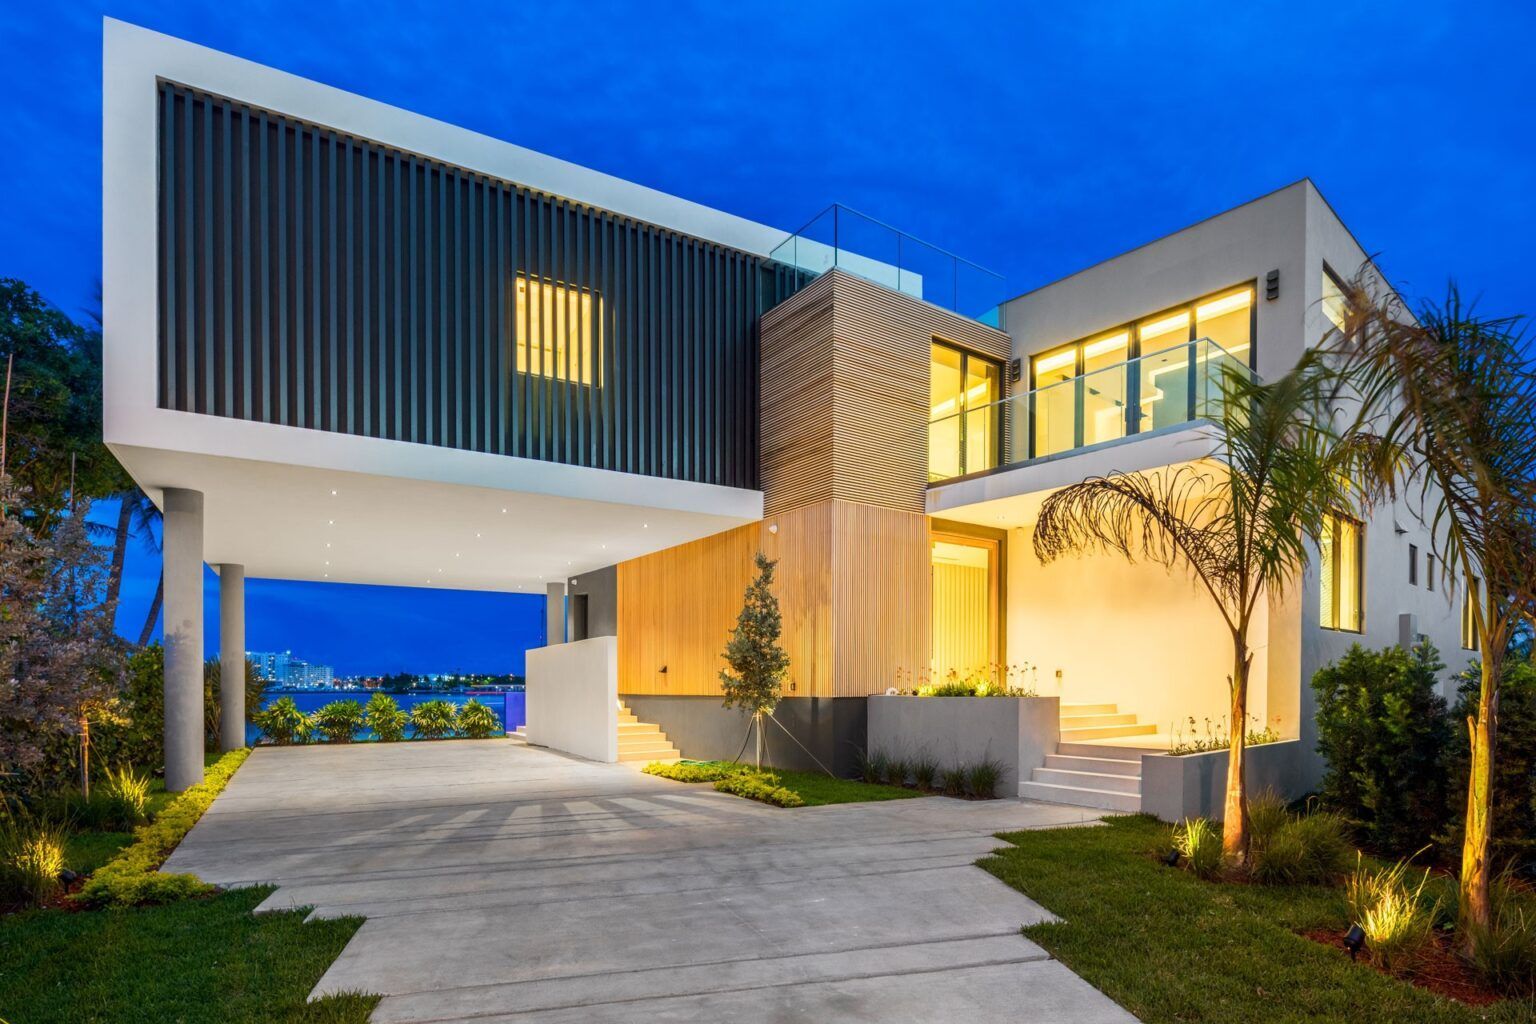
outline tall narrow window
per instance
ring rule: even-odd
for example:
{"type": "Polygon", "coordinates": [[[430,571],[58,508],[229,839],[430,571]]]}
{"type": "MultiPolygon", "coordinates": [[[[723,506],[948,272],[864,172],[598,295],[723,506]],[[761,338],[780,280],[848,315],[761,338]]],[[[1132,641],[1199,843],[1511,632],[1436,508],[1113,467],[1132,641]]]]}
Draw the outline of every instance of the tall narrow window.
{"type": "Polygon", "coordinates": [[[1001,421],[1002,375],[1000,363],[935,340],[931,346],[930,379],[929,480],[939,480],[995,468],[1000,462],[1002,436],[1001,421]]]}
{"type": "Polygon", "coordinates": [[[1435,588],[1435,556],[1432,554],[1426,554],[1425,562],[1426,588],[1428,591],[1433,592],[1435,588]]]}
{"type": "Polygon", "coordinates": [[[1363,589],[1361,523],[1342,515],[1332,515],[1327,518],[1320,544],[1320,623],[1323,628],[1354,632],[1362,631],[1361,617],[1363,589]]]}
{"type": "Polygon", "coordinates": [[[1325,263],[1323,270],[1321,288],[1321,306],[1323,313],[1334,329],[1341,332],[1346,329],[1348,306],[1342,282],[1325,263]]]}
{"type": "Polygon", "coordinates": [[[516,342],[515,363],[517,372],[585,385],[602,386],[601,348],[595,339],[599,336],[598,319],[601,314],[601,299],[590,290],[546,280],[534,280],[520,273],[516,279],[515,314],[516,342]]]}
{"type": "Polygon", "coordinates": [[[1409,551],[1408,578],[1410,585],[1418,585],[1418,578],[1419,552],[1416,544],[1409,544],[1409,551]]]}
{"type": "Polygon", "coordinates": [[[1480,644],[1476,621],[1476,616],[1481,600],[1480,579],[1474,576],[1469,578],[1463,600],[1461,623],[1461,647],[1466,650],[1473,651],[1479,650],[1480,644]]]}

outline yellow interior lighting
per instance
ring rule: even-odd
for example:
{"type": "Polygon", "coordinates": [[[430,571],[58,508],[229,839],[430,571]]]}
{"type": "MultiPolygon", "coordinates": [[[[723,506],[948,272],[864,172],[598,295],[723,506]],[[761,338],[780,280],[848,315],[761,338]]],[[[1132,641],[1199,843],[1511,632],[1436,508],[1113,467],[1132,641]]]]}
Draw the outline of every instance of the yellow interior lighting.
{"type": "Polygon", "coordinates": [[[1065,367],[1075,367],[1076,361],[1076,351],[1074,346],[1054,353],[1038,358],[1035,364],[1036,375],[1065,367]]]}
{"type": "Polygon", "coordinates": [[[601,361],[598,347],[595,343],[594,294],[589,290],[548,281],[531,282],[525,275],[519,274],[516,281],[515,315],[517,372],[588,385],[601,385],[601,361]]]}
{"type": "Polygon", "coordinates": [[[1251,289],[1245,288],[1238,291],[1218,298],[1197,307],[1196,312],[1197,319],[1202,320],[1212,318],[1251,306],[1253,299],[1253,293],[1251,289]]]}
{"type": "Polygon", "coordinates": [[[1187,332],[1191,315],[1185,310],[1159,320],[1144,324],[1139,327],[1140,337],[1144,340],[1182,330],[1187,332]]]}

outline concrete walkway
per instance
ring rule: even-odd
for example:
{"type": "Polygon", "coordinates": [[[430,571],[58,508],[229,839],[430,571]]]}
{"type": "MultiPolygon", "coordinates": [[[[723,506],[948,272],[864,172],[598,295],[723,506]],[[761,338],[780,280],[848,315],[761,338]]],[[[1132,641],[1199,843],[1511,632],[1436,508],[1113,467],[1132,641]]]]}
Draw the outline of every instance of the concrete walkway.
{"type": "Polygon", "coordinates": [[[990,1022],[1001,1019],[1064,1024],[1120,1024],[1133,1018],[1019,934],[1021,925],[1051,919],[1043,909],[972,864],[999,844],[992,832],[1089,821],[1093,812],[1045,804],[924,799],[784,810],[610,766],[574,760],[510,740],[258,749],[166,865],[219,884],[278,884],[263,909],[313,905],[318,916],[364,914],[368,920],[316,986],[315,995],[350,989],[384,994],[374,1021],[591,1022],[990,1022]]]}

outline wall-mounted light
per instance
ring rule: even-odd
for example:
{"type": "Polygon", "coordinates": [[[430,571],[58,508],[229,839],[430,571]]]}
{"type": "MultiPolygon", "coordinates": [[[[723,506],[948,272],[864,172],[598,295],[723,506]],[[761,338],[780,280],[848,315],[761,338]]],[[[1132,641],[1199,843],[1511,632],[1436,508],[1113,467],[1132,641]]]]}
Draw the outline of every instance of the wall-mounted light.
{"type": "Polygon", "coordinates": [[[1277,269],[1273,269],[1266,274],[1265,283],[1265,298],[1272,301],[1279,297],[1279,287],[1280,271],[1277,269]]]}
{"type": "Polygon", "coordinates": [[[769,525],[768,530],[770,534],[775,535],[779,532],[778,524],[774,523],[769,525]]]}

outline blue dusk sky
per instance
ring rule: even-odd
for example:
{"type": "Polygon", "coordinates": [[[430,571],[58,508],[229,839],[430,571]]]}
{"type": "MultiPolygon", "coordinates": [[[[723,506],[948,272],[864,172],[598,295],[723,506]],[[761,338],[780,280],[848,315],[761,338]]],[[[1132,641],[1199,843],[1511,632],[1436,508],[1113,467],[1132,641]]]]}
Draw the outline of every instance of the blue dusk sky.
{"type": "MultiPolygon", "coordinates": [[[[1527,267],[1536,221],[1536,5],[1529,3],[1340,2],[996,4],[808,3],[591,4],[288,2],[8,3],[0,25],[0,196],[0,275],[21,277],[76,316],[89,302],[100,265],[100,17],[112,15],[793,231],[836,200],[1003,273],[1011,293],[1027,290],[1308,175],[1410,299],[1438,296],[1453,276],[1487,314],[1536,312],[1536,280],[1527,267]]],[[[265,582],[250,585],[250,646],[287,648],[345,672],[414,669],[521,670],[523,648],[540,642],[540,598],[265,582]]],[[[158,570],[151,555],[133,553],[123,628],[136,635],[158,570]]]]}

